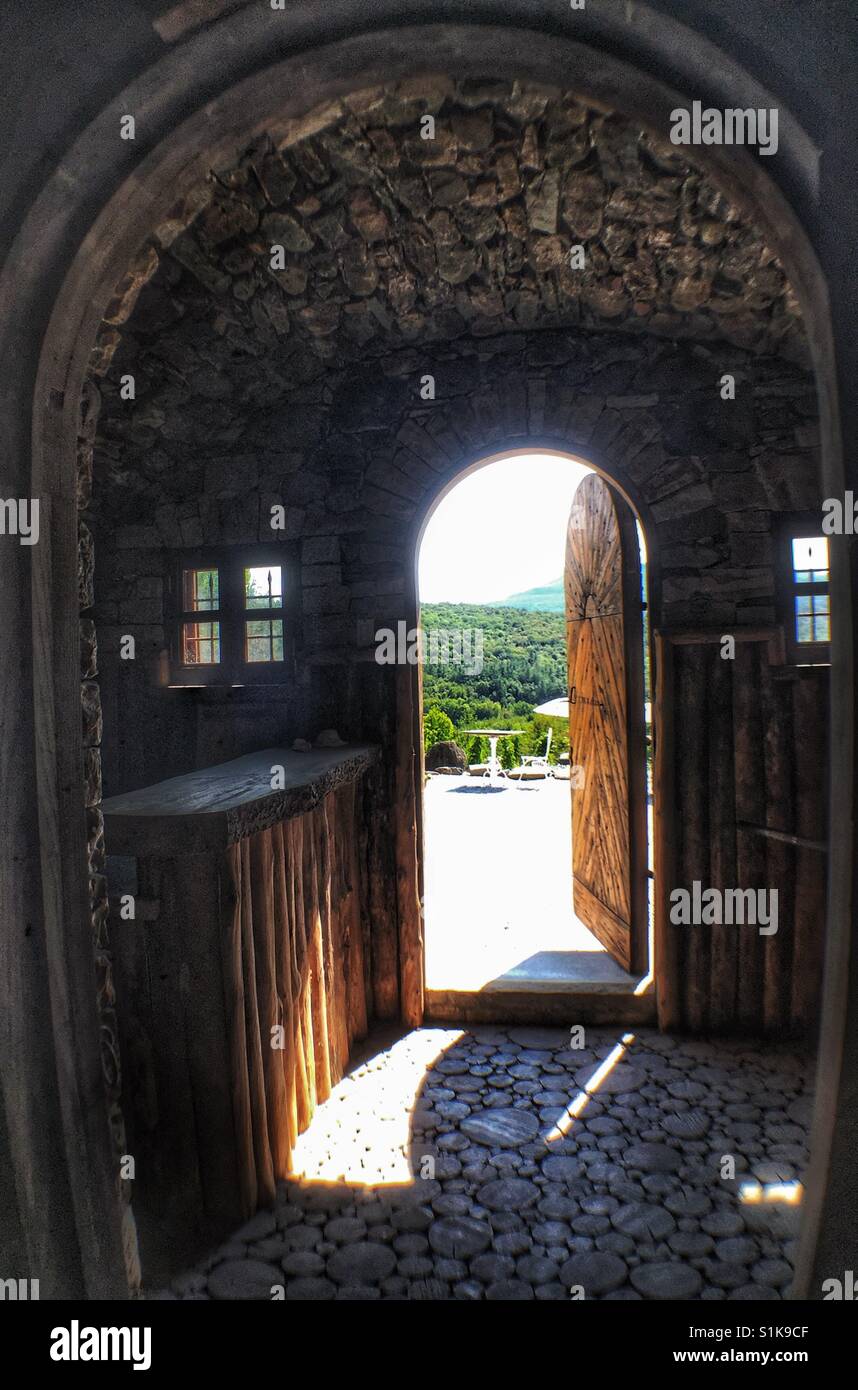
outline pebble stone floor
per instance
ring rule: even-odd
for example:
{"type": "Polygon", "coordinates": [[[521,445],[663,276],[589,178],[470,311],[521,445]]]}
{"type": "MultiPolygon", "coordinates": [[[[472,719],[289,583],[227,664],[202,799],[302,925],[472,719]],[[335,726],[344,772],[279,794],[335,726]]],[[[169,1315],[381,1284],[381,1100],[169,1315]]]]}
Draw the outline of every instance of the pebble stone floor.
{"type": "Polygon", "coordinates": [[[423,1028],[370,1049],[319,1110],[295,1152],[296,1174],[279,1187],[274,1211],[261,1211],[210,1257],[151,1298],[271,1299],[279,1285],[288,1300],[565,1300],[569,1299],[774,1300],[786,1296],[791,1278],[811,1106],[811,1060],[794,1047],[587,1028],[584,1047],[571,1049],[569,1030],[509,1027],[423,1028]],[[723,1155],[735,1157],[736,1178],[721,1177],[723,1155]]]}

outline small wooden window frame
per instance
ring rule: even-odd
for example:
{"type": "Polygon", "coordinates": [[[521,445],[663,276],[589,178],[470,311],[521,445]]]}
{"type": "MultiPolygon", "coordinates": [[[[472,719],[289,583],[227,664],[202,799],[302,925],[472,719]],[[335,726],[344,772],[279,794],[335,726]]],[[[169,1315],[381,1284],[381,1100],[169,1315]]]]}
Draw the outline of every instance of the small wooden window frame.
{"type": "Polygon", "coordinates": [[[797,595],[827,593],[829,597],[829,626],[833,618],[830,610],[831,598],[830,567],[828,581],[823,583],[796,583],[794,579],[792,540],[801,538],[823,536],[822,518],[820,513],[797,513],[784,516],[779,519],[776,537],[776,577],[780,619],[783,625],[786,662],[791,665],[830,665],[830,642],[801,643],[795,636],[795,607],[794,600],[797,595]]]}
{"type": "Polygon", "coordinates": [[[295,636],[297,629],[297,585],[299,572],[297,547],[281,544],[197,549],[181,552],[173,566],[168,587],[170,644],[170,685],[183,687],[276,685],[292,683],[295,673],[295,636]],[[211,621],[220,623],[220,662],[208,665],[188,665],[183,663],[182,629],[184,624],[191,621],[204,622],[211,621]],[[244,659],[245,622],[280,620],[283,626],[283,659],[269,662],[249,662],[244,659]],[[275,608],[246,608],[243,570],[267,565],[280,567],[282,579],[282,606],[275,608]],[[217,569],[219,608],[210,612],[186,612],[183,606],[183,573],[189,569],[217,569]]]}

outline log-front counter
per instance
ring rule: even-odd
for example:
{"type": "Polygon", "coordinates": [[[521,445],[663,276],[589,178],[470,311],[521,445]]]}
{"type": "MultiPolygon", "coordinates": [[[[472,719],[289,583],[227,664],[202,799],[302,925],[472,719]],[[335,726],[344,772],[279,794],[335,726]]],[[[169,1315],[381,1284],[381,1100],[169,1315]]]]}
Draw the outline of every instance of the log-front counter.
{"type": "Polygon", "coordinates": [[[134,1202],[146,1283],[167,1278],[273,1199],[277,1181],[289,1175],[294,1141],[346,1069],[351,1043],[365,1035],[372,1010],[372,910],[384,847],[378,843],[378,749],[365,744],[298,752],[275,747],[104,801],[104,809],[128,1155],[134,1158],[134,1202]]]}

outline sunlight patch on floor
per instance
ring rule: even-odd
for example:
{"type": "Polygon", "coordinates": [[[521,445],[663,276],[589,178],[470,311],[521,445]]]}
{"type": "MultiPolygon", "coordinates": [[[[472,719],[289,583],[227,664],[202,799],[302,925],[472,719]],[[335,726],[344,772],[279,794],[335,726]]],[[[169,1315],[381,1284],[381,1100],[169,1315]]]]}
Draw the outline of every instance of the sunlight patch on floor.
{"type": "Polygon", "coordinates": [[[337,1182],[369,1186],[411,1184],[414,1180],[411,1121],[415,1100],[433,1063],[462,1036],[461,1030],[424,1028],[411,1033],[360,1065],[336,1086],[327,1101],[317,1110],[307,1131],[299,1137],[293,1154],[294,1176],[308,1181],[337,1182]]]}
{"type": "Polygon", "coordinates": [[[585,1087],[574,1098],[546,1136],[546,1143],[555,1142],[568,1136],[574,1122],[583,1112],[593,1092],[598,1092],[599,1087],[621,1059],[625,1056],[627,1049],[635,1040],[634,1034],[627,1032],[600,1064],[587,1081],[585,1087]]]}
{"type": "Polygon", "coordinates": [[[746,1204],[757,1204],[779,1203],[790,1205],[799,1205],[803,1199],[803,1186],[797,1179],[782,1182],[763,1184],[752,1181],[743,1182],[739,1189],[740,1200],[746,1204]]]}

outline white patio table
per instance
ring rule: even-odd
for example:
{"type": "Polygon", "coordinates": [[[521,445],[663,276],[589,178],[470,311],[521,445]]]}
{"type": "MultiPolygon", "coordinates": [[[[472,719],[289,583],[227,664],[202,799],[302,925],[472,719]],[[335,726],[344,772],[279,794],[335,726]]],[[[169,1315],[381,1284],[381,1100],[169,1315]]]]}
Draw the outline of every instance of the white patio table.
{"type": "Polygon", "coordinates": [[[501,738],[519,735],[524,731],[515,729],[511,730],[474,729],[461,731],[464,735],[489,738],[490,746],[490,751],[487,776],[491,782],[498,781],[503,773],[497,755],[497,749],[498,743],[501,738]]]}

